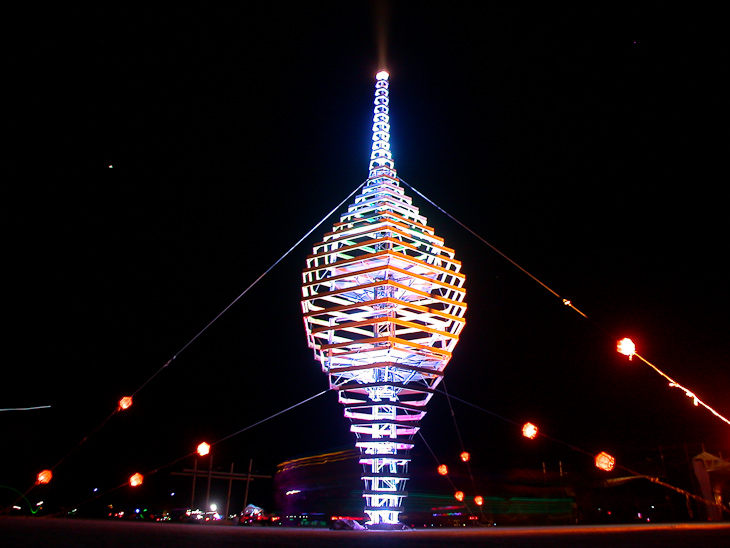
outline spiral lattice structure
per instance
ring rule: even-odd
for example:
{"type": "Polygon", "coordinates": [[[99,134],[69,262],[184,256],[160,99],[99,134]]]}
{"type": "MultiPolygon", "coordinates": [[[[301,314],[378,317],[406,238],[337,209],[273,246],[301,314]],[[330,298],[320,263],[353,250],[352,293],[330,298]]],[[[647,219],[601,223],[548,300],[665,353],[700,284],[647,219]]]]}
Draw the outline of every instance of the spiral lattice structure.
{"type": "Polygon", "coordinates": [[[363,467],[365,510],[372,523],[397,523],[403,509],[411,450],[429,401],[442,378],[465,323],[465,279],[453,249],[446,247],[400,186],[390,148],[389,101],[389,74],[383,71],[376,76],[373,125],[373,141],[368,178],[361,192],[335,225],[313,249],[303,272],[302,306],[308,343],[344,407],[344,414],[351,422],[351,431],[355,433],[363,467]]]}

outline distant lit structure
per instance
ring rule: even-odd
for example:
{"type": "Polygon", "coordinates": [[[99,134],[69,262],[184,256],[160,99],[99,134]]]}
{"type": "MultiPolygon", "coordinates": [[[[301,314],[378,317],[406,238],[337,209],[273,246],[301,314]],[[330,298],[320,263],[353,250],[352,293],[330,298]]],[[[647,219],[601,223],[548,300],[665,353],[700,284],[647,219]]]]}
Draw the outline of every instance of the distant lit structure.
{"type": "Polygon", "coordinates": [[[451,248],[445,247],[400,185],[390,150],[389,99],[389,74],[382,70],[376,76],[372,147],[368,178],[359,194],[334,226],[314,248],[303,271],[302,306],[308,343],[344,407],[345,416],[352,421],[351,430],[356,434],[363,467],[365,510],[372,523],[397,523],[401,513],[413,439],[426,413],[426,406],[441,380],[465,322],[464,276],[451,248]]]}
{"type": "Polygon", "coordinates": [[[677,388],[683,391],[686,396],[691,398],[695,407],[702,406],[718,418],[730,426],[730,419],[724,416],[700,399],[695,393],[671,378],[656,366],[636,352],[636,347],[634,342],[629,338],[624,338],[617,343],[617,351],[622,354],[628,356],[630,361],[635,356],[668,381],[670,387],[677,388]]]}

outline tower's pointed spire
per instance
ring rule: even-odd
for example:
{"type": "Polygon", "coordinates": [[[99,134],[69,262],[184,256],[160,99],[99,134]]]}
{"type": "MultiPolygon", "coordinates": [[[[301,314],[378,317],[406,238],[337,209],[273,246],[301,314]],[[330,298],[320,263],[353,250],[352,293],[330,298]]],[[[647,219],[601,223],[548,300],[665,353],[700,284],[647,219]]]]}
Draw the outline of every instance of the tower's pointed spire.
{"type": "Polygon", "coordinates": [[[389,97],[389,73],[383,70],[376,75],[375,97],[374,101],[373,134],[372,138],[373,142],[369,170],[369,178],[386,175],[396,178],[396,174],[390,148],[389,97]]]}

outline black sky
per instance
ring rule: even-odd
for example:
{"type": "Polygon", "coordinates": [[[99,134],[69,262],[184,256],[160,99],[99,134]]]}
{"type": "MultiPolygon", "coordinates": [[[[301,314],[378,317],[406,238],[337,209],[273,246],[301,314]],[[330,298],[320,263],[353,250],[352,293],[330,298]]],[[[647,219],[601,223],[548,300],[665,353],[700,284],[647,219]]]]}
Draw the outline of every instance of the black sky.
{"type": "MultiPolygon", "coordinates": [[[[451,394],[517,422],[532,420],[554,437],[589,451],[606,450],[636,460],[658,447],[705,443],[709,450],[729,455],[728,426],[699,408],[639,361],[629,362],[614,352],[614,335],[634,337],[642,355],[728,417],[728,304],[723,262],[727,253],[721,136],[727,120],[719,41],[712,24],[718,14],[610,7],[576,11],[395,2],[387,18],[387,68],[391,74],[392,147],[399,175],[588,315],[587,321],[412,192],[413,201],[463,262],[467,280],[467,324],[445,378],[451,394]]],[[[132,393],[367,176],[374,75],[380,68],[372,3],[269,3],[254,8],[138,9],[123,5],[89,13],[43,13],[18,49],[13,84],[15,169],[6,184],[4,376],[0,408],[51,405],[51,410],[0,413],[4,438],[0,484],[25,490],[40,469],[54,465],[112,411],[118,398],[132,393]]],[[[312,246],[336,219],[334,215],[140,392],[131,411],[117,416],[55,470],[60,481],[72,474],[79,493],[57,487],[57,497],[72,506],[93,486],[110,489],[135,471],[155,469],[191,451],[200,440],[217,440],[321,391],[327,383],[306,347],[299,306],[299,273],[312,246]]],[[[352,436],[333,393],[215,447],[221,461],[244,464],[252,456],[263,471],[294,455],[350,444],[352,436]]],[[[561,445],[526,446],[512,425],[454,402],[462,437],[482,467],[569,459],[561,445]]],[[[424,424],[423,435],[441,456],[460,450],[445,400],[438,395],[424,424]]]]}

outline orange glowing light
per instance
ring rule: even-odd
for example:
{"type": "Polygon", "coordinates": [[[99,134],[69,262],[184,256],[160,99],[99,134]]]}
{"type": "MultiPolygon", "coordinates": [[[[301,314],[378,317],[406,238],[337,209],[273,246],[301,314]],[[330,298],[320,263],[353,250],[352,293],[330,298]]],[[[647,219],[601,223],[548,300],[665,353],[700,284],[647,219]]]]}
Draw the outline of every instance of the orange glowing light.
{"type": "Polygon", "coordinates": [[[630,361],[636,352],[636,348],[634,342],[629,338],[624,338],[617,343],[617,351],[620,353],[625,355],[629,357],[630,361]]]}
{"type": "Polygon", "coordinates": [[[437,470],[439,474],[444,476],[448,474],[448,467],[444,464],[440,464],[442,465],[439,465],[437,470]]]}
{"type": "Polygon", "coordinates": [[[37,475],[37,479],[36,484],[48,484],[51,480],[53,475],[51,471],[46,469],[42,471],[37,475]]]}
{"type": "Polygon", "coordinates": [[[465,494],[461,491],[456,491],[454,495],[454,496],[459,502],[463,501],[465,497],[465,494]]]}
{"type": "Polygon", "coordinates": [[[125,410],[132,406],[132,397],[123,397],[119,402],[119,407],[121,410],[125,410]]]}
{"type": "Polygon", "coordinates": [[[133,487],[136,487],[142,484],[144,479],[143,475],[139,473],[136,473],[131,476],[129,480],[129,484],[133,487]]]}
{"type": "Polygon", "coordinates": [[[465,451],[460,454],[460,457],[463,462],[468,462],[470,459],[470,454],[467,452],[465,451]]]}
{"type": "Polygon", "coordinates": [[[615,458],[605,452],[602,452],[597,455],[595,459],[595,463],[596,467],[605,471],[612,471],[615,465],[615,458]]]}
{"type": "Polygon", "coordinates": [[[522,429],[522,435],[530,439],[534,439],[537,436],[538,430],[537,426],[529,422],[527,422],[522,429]]]}
{"type": "Polygon", "coordinates": [[[482,496],[478,495],[474,498],[475,505],[482,506],[484,501],[482,496]]]}
{"type": "Polygon", "coordinates": [[[211,446],[207,443],[205,442],[200,443],[197,448],[197,452],[200,456],[204,456],[209,454],[211,446]]]}

